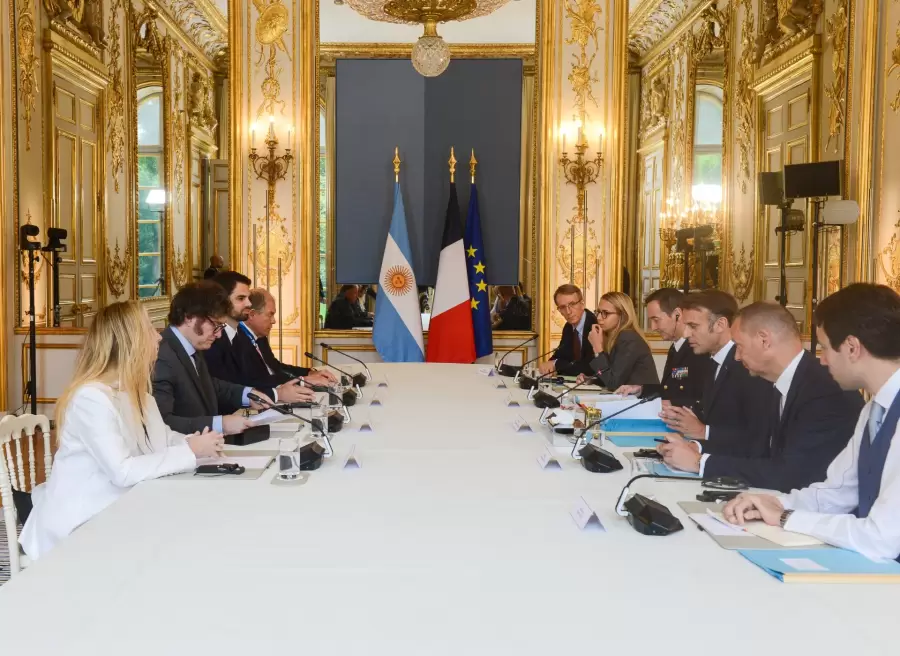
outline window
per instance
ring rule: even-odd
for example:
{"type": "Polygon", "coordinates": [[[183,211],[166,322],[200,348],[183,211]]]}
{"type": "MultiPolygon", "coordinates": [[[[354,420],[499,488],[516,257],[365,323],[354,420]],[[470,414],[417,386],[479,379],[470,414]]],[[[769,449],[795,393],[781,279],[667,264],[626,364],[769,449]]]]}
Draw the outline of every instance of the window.
{"type": "Polygon", "coordinates": [[[693,200],[699,204],[712,205],[720,205],[722,200],[722,179],[723,157],[722,151],[723,129],[723,90],[717,86],[700,84],[696,88],[694,139],[693,183],[692,192],[693,200]]]}
{"type": "Polygon", "coordinates": [[[138,290],[138,296],[144,298],[162,295],[164,278],[165,218],[167,202],[164,175],[164,155],[162,117],[162,105],[163,99],[161,87],[156,86],[138,89],[138,290]]]}

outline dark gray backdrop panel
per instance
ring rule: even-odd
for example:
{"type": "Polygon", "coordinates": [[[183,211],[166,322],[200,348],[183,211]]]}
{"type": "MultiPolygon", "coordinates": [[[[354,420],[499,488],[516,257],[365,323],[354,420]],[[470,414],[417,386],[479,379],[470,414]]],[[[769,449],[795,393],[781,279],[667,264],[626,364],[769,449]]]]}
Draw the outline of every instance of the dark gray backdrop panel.
{"type": "Polygon", "coordinates": [[[522,60],[453,60],[446,72],[437,78],[423,79],[406,60],[338,60],[336,76],[336,254],[337,282],[376,282],[392,208],[392,170],[389,163],[395,144],[400,146],[403,167],[401,177],[417,282],[423,285],[434,285],[449,191],[448,159],[451,145],[456,148],[458,192],[463,221],[467,214],[470,191],[468,163],[472,148],[476,150],[478,195],[487,260],[488,283],[515,284],[518,278],[521,141],[522,60]]]}
{"type": "Polygon", "coordinates": [[[394,177],[392,161],[395,147],[399,147],[401,162],[401,184],[413,257],[413,267],[418,281],[423,275],[422,221],[424,202],[424,140],[425,132],[424,91],[425,78],[418,74],[408,60],[337,60],[336,67],[335,253],[336,279],[338,283],[375,283],[378,279],[386,236],[389,229],[393,207],[394,177]]]}

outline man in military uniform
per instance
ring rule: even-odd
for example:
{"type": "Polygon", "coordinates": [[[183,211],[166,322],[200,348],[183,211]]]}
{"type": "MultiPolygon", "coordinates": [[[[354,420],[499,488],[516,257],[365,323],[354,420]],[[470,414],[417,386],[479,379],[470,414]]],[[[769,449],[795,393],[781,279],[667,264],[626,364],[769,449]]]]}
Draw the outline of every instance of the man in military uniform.
{"type": "Polygon", "coordinates": [[[684,324],[682,320],[682,302],[685,296],[681,291],[671,288],[662,288],[650,294],[645,300],[650,328],[658,332],[661,338],[673,342],[669,349],[660,385],[626,386],[617,391],[624,393],[646,395],[657,392],[661,392],[663,400],[678,406],[686,406],[698,410],[706,381],[712,370],[712,361],[708,354],[695,354],[684,337],[684,324]]]}

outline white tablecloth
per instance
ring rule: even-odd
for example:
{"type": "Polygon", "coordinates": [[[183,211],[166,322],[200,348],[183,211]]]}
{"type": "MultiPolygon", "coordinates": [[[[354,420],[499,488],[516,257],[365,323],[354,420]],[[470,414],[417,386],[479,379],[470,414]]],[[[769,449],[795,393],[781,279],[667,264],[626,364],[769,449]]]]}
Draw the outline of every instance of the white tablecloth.
{"type": "Polygon", "coordinates": [[[897,655],[896,618],[900,589],[894,586],[784,585],[732,552],[721,549],[686,518],[675,502],[694,499],[698,483],[640,481],[635,489],[660,500],[681,517],[686,529],[666,538],[639,536],[613,509],[630,469],[612,474],[589,474],[558,449],[563,471],[540,470],[536,460],[547,443],[523,392],[495,388],[500,379],[481,375],[477,366],[426,365],[372,365],[376,380],[387,373],[389,388],[366,387],[366,399],[351,409],[353,420],[334,440],[336,454],[301,487],[271,486],[274,469],[252,482],[212,479],[143,483],[0,591],[0,643],[4,654],[126,655],[175,654],[413,654],[688,654],[718,652],[729,654],[897,655]],[[598,510],[607,530],[579,531],[569,513],[581,495],[598,510]],[[518,413],[532,421],[535,433],[515,433],[512,424],[518,413]],[[342,468],[347,453],[353,445],[363,467],[357,470],[342,468]],[[370,418],[375,432],[358,432],[355,427],[370,418]],[[522,408],[506,407],[508,394],[522,400],[522,408]],[[367,406],[375,391],[383,406],[367,406]]]}

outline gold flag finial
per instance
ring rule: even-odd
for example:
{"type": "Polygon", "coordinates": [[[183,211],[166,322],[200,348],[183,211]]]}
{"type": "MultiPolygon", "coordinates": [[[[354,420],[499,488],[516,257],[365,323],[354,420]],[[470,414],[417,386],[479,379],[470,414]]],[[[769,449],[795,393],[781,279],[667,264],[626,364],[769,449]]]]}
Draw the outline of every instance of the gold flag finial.
{"type": "Polygon", "coordinates": [[[450,158],[448,162],[450,169],[450,179],[451,183],[455,183],[455,177],[456,167],[457,161],[455,157],[455,152],[453,147],[451,147],[451,153],[450,158]]]}
{"type": "Polygon", "coordinates": [[[395,182],[399,182],[399,174],[401,161],[399,157],[399,148],[395,146],[395,158],[394,156],[393,161],[395,176],[395,182]]]}
{"type": "Polygon", "coordinates": [[[471,180],[472,184],[476,183],[475,182],[475,178],[476,168],[478,163],[475,157],[474,153],[474,149],[472,149],[471,157],[469,163],[470,168],[471,180]]]}

